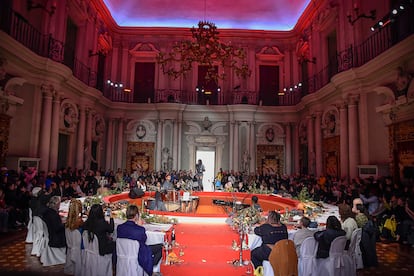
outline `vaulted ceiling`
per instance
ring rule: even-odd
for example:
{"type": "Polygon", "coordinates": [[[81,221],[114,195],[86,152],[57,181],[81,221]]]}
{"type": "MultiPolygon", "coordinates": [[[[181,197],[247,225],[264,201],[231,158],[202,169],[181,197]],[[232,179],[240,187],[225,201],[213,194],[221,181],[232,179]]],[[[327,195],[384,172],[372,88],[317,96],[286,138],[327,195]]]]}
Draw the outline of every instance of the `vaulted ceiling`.
{"type": "Polygon", "coordinates": [[[189,27],[196,26],[200,20],[204,20],[213,22],[220,28],[236,29],[285,31],[293,29],[299,18],[311,0],[262,0],[258,1],[248,0],[145,0],[102,0],[107,7],[116,23],[120,26],[139,27],[189,27]]]}

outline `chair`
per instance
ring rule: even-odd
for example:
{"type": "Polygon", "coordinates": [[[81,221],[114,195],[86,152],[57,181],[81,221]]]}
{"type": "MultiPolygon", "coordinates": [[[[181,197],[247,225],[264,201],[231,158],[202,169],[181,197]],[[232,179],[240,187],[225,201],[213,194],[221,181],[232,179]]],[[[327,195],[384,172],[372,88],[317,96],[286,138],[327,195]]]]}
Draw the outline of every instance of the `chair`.
{"type": "Polygon", "coordinates": [[[112,268],[112,254],[107,254],[102,257],[99,253],[99,246],[98,239],[96,235],[94,235],[93,241],[89,242],[88,235],[88,231],[85,230],[82,235],[82,238],[84,246],[84,252],[82,258],[82,275],[89,276],[112,276],[113,273],[112,268]]]}
{"type": "Polygon", "coordinates": [[[148,275],[139,264],[138,261],[138,254],[140,246],[138,241],[124,238],[118,238],[116,241],[117,263],[116,266],[116,275],[123,276],[135,275],[139,276],[144,275],[148,275]]]}
{"type": "Polygon", "coordinates": [[[329,253],[329,257],[325,259],[317,259],[317,267],[318,275],[335,276],[341,275],[348,276],[355,275],[356,271],[354,270],[355,274],[351,274],[352,270],[350,267],[352,263],[349,256],[344,252],[345,246],[347,241],[346,236],[339,236],[333,240],[331,244],[329,253]]]}
{"type": "Polygon", "coordinates": [[[65,234],[67,247],[66,258],[66,262],[64,268],[64,273],[77,276],[81,275],[82,263],[82,256],[83,252],[81,248],[82,239],[82,235],[78,229],[72,230],[66,227],[65,234]]]}
{"type": "Polygon", "coordinates": [[[298,261],[298,270],[299,276],[308,276],[317,275],[316,266],[316,255],[318,244],[314,237],[307,237],[302,243],[300,247],[300,253],[298,261]]]}
{"type": "Polygon", "coordinates": [[[46,223],[42,220],[44,232],[44,241],[45,245],[43,249],[40,254],[40,262],[41,262],[43,266],[50,266],[54,265],[63,264],[66,262],[66,247],[57,248],[55,247],[51,247],[48,245],[49,241],[49,236],[46,223]]]}
{"type": "Polygon", "coordinates": [[[44,232],[48,230],[43,228],[44,224],[43,220],[38,216],[33,216],[33,244],[31,254],[36,256],[39,257],[41,256],[41,253],[44,249],[46,245],[45,240],[45,235],[47,235],[48,234],[44,232]]]}
{"type": "Polygon", "coordinates": [[[363,264],[362,253],[360,248],[360,244],[362,235],[362,228],[358,228],[354,230],[352,234],[350,244],[347,253],[351,258],[353,261],[356,268],[357,269],[361,269],[364,267],[363,264]]]}
{"type": "Polygon", "coordinates": [[[263,261],[263,266],[264,276],[289,276],[298,275],[298,260],[295,246],[293,241],[288,239],[284,239],[276,242],[269,256],[269,261],[263,261]]]}
{"type": "Polygon", "coordinates": [[[32,218],[33,220],[32,211],[30,207],[29,209],[29,221],[27,226],[27,230],[28,229],[26,238],[25,242],[28,243],[33,243],[33,225],[32,218]]]}

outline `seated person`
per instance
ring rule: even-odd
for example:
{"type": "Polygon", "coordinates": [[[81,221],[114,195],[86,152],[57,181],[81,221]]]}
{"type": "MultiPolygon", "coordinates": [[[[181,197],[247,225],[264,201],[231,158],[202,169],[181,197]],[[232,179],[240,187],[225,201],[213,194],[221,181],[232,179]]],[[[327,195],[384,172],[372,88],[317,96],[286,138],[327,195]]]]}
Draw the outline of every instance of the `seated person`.
{"type": "Polygon", "coordinates": [[[109,224],[105,219],[103,210],[101,204],[93,204],[90,210],[88,217],[83,226],[84,230],[88,230],[88,238],[89,242],[92,242],[94,238],[94,235],[96,235],[98,239],[99,249],[99,254],[102,256],[108,254],[112,254],[115,252],[116,246],[115,242],[110,238],[110,234],[114,232],[114,221],[112,217],[110,219],[109,224]]]}
{"type": "Polygon", "coordinates": [[[297,254],[297,256],[300,256],[300,247],[302,243],[306,238],[311,237],[313,236],[315,232],[309,229],[308,228],[311,222],[309,218],[304,216],[304,217],[301,218],[299,222],[299,230],[294,234],[293,241],[295,245],[297,254]]]}
{"type": "Polygon", "coordinates": [[[52,196],[48,202],[47,207],[42,216],[42,218],[46,224],[48,229],[49,237],[49,246],[59,248],[66,247],[65,228],[59,215],[60,200],[60,196],[52,196]]]}
{"type": "Polygon", "coordinates": [[[166,207],[162,199],[161,193],[158,190],[155,194],[155,200],[152,200],[149,205],[148,209],[153,210],[163,211],[167,211],[166,207]]]}
{"type": "Polygon", "coordinates": [[[342,223],[342,228],[346,233],[347,240],[348,240],[346,249],[348,248],[352,235],[353,231],[358,228],[357,223],[354,218],[355,214],[352,211],[351,207],[348,205],[344,203],[339,205],[339,213],[342,223]]]}
{"type": "Polygon", "coordinates": [[[252,207],[258,211],[261,212],[263,211],[260,205],[259,203],[258,205],[258,197],[256,196],[252,196],[251,200],[252,202],[252,207]]]}
{"type": "Polygon", "coordinates": [[[138,256],[138,262],[140,265],[148,275],[152,275],[153,269],[153,265],[158,263],[161,259],[162,255],[162,244],[146,245],[147,236],[144,227],[142,226],[144,223],[140,216],[139,212],[138,207],[134,205],[129,205],[126,211],[127,221],[117,227],[117,238],[124,238],[138,241],[140,245],[138,256]]]}
{"type": "Polygon", "coordinates": [[[316,258],[328,258],[331,244],[334,239],[340,236],[345,236],[346,232],[342,229],[341,224],[337,217],[335,216],[329,216],[327,219],[326,226],[326,230],[319,231],[314,234],[314,238],[318,241],[318,247],[317,251],[316,258]]]}
{"type": "Polygon", "coordinates": [[[251,255],[251,260],[253,264],[255,269],[259,266],[261,266],[264,260],[268,260],[270,254],[273,248],[274,244],[280,240],[288,239],[288,234],[286,226],[280,222],[280,214],[274,211],[270,211],[268,215],[267,221],[263,224],[259,226],[254,229],[254,233],[262,238],[262,245],[252,250],[251,255]]]}

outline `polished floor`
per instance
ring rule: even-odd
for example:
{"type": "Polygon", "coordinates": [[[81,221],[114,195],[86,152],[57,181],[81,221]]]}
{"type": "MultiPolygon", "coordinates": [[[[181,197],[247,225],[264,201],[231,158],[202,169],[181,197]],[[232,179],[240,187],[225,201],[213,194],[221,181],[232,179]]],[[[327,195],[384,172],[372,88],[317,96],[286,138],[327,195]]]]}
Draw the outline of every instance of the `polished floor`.
{"type": "MultiPolygon", "coordinates": [[[[63,265],[44,267],[40,264],[39,258],[30,255],[32,245],[25,243],[26,229],[22,229],[0,234],[0,275],[64,275],[63,270],[63,265]]],[[[414,248],[406,245],[401,245],[397,243],[387,243],[379,242],[377,245],[377,251],[379,262],[379,266],[375,268],[365,269],[358,271],[358,276],[373,275],[394,275],[399,276],[410,275],[414,275],[414,248]]]]}

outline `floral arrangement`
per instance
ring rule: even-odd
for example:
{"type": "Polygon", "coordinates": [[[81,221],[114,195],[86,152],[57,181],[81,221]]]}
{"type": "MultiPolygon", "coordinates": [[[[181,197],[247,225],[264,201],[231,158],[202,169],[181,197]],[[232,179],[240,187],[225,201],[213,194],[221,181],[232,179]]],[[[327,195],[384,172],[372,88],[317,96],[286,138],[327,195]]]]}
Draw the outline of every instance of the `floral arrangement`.
{"type": "Polygon", "coordinates": [[[178,222],[179,221],[175,218],[169,218],[165,216],[155,215],[144,212],[141,214],[141,218],[147,223],[152,223],[171,224],[177,224],[178,222]]]}
{"type": "Polygon", "coordinates": [[[262,217],[259,211],[253,207],[249,207],[238,211],[234,217],[233,218],[233,225],[238,228],[241,229],[247,229],[251,227],[255,224],[260,222],[262,218],[262,217]]]}

